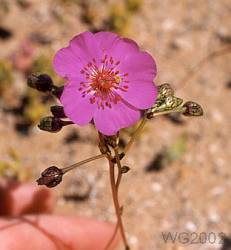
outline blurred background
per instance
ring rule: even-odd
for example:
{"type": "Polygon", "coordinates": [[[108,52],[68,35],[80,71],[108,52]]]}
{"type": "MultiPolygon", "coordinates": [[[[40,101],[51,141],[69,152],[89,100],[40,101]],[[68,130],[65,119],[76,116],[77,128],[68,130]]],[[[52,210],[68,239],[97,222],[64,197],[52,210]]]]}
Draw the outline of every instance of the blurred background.
{"type": "MultiPolygon", "coordinates": [[[[231,157],[231,109],[230,105],[231,91],[231,4],[229,0],[110,0],[0,0],[0,178],[16,179],[22,182],[35,181],[42,170],[52,165],[63,167],[98,154],[96,131],[90,125],[82,128],[68,126],[55,135],[38,130],[37,125],[40,118],[49,115],[49,107],[55,100],[27,87],[26,80],[29,73],[36,72],[49,73],[59,85],[63,81],[54,74],[51,63],[54,55],[58,49],[67,45],[69,40],[77,34],[86,30],[94,31],[109,30],[133,39],[156,59],[158,70],[157,84],[168,82],[174,87],[177,96],[187,100],[192,100],[201,104],[205,113],[203,117],[195,118],[186,118],[175,115],[158,117],[150,121],[123,163],[131,167],[130,172],[124,177],[120,190],[120,199],[124,207],[124,222],[132,250],[164,250],[199,249],[208,250],[213,249],[226,250],[231,249],[231,214],[230,183],[231,171],[230,165],[231,157]],[[214,232],[217,238],[216,243],[197,244],[165,243],[161,232],[214,232]],[[226,236],[225,240],[219,244],[218,235],[222,231],[226,236]]],[[[98,160],[67,175],[59,186],[53,190],[58,195],[54,213],[84,216],[115,222],[115,216],[112,201],[106,160],[98,160]]],[[[121,132],[121,147],[124,146],[134,128],[121,132]]]]}

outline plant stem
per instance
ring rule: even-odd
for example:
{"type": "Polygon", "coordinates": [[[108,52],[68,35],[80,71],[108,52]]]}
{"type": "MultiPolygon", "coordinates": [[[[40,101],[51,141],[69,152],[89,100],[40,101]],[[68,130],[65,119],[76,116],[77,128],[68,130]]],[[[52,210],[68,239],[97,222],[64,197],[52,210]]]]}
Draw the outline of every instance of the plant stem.
{"type": "MultiPolygon", "coordinates": [[[[122,177],[122,168],[120,160],[120,154],[119,156],[118,146],[114,148],[115,156],[118,169],[118,175],[116,184],[117,196],[118,198],[118,191],[119,187],[122,177]]],[[[121,216],[122,214],[122,207],[120,207],[120,214],[121,224],[122,222],[121,216]]],[[[126,250],[130,248],[129,247],[127,241],[126,241],[125,248],[126,246],[126,250]]],[[[126,240],[126,236],[124,232],[124,228],[123,231],[123,232],[125,239],[126,240]]],[[[123,224],[122,225],[123,227],[123,224]]]]}
{"type": "Polygon", "coordinates": [[[146,115],[142,120],[140,124],[133,134],[126,146],[123,152],[126,154],[128,152],[135,140],[139,135],[145,125],[148,120],[146,117],[146,115]]]}
{"type": "MultiPolygon", "coordinates": [[[[122,221],[121,214],[121,210],[118,199],[118,189],[115,182],[114,164],[109,158],[108,161],[109,159],[110,180],[112,192],[112,195],[115,209],[118,223],[118,227],[120,230],[121,234],[124,244],[126,250],[129,250],[129,248],[125,234],[122,221]]],[[[120,163],[119,156],[117,153],[116,158],[117,162],[119,161],[120,163]]],[[[117,182],[118,184],[118,180],[117,178],[117,182]]],[[[120,183],[120,180],[119,181],[120,183]]]]}
{"type": "MultiPolygon", "coordinates": [[[[117,220],[116,225],[113,233],[105,248],[105,250],[108,250],[113,241],[114,240],[119,228],[119,223],[117,218],[117,220]]],[[[116,184],[116,189],[117,195],[118,197],[118,190],[122,177],[122,173],[123,172],[119,171],[118,172],[116,183],[115,186],[116,184]]],[[[120,207],[120,217],[122,214],[122,207],[120,207]]]]}
{"type": "Polygon", "coordinates": [[[108,250],[114,240],[116,235],[119,228],[118,220],[115,227],[115,228],[112,235],[105,248],[104,249],[104,250],[108,250]]]}
{"type": "Polygon", "coordinates": [[[63,173],[65,173],[73,169],[89,162],[99,159],[106,157],[106,154],[100,154],[95,156],[94,156],[79,162],[72,165],[64,168],[62,169],[63,173]]]}
{"type": "MultiPolygon", "coordinates": [[[[144,117],[140,123],[138,127],[133,134],[126,146],[123,152],[126,154],[127,154],[127,153],[130,149],[136,139],[140,134],[146,123],[149,119],[145,116],[144,117]]],[[[153,117],[161,115],[169,114],[172,113],[181,112],[181,113],[185,111],[182,107],[180,107],[173,110],[169,110],[161,112],[154,113],[153,116],[153,117]]]]}
{"type": "Polygon", "coordinates": [[[185,110],[185,108],[181,106],[177,108],[176,109],[163,111],[161,112],[153,113],[153,117],[160,116],[158,115],[163,115],[173,113],[183,113],[185,110]]]}

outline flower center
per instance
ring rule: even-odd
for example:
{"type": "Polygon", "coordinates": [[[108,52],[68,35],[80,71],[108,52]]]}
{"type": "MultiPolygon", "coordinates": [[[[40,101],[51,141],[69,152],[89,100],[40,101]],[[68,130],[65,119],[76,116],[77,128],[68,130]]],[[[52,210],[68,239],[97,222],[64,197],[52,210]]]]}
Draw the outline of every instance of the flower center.
{"type": "Polygon", "coordinates": [[[121,77],[116,74],[120,72],[113,72],[108,70],[102,69],[102,70],[97,72],[97,73],[92,75],[91,78],[92,82],[91,83],[91,87],[96,91],[107,93],[113,89],[118,89],[119,84],[121,81],[121,77]]]}
{"type": "Polygon", "coordinates": [[[81,69],[80,73],[84,75],[86,81],[80,83],[79,91],[81,92],[83,99],[86,95],[90,95],[89,99],[91,104],[96,103],[98,107],[103,109],[106,107],[111,108],[113,103],[115,104],[122,99],[117,92],[118,90],[122,91],[127,92],[129,87],[127,84],[130,82],[126,79],[128,75],[127,73],[121,73],[117,68],[121,61],[115,61],[112,57],[108,57],[106,54],[102,59],[98,67],[95,58],[85,66],[81,69]]]}

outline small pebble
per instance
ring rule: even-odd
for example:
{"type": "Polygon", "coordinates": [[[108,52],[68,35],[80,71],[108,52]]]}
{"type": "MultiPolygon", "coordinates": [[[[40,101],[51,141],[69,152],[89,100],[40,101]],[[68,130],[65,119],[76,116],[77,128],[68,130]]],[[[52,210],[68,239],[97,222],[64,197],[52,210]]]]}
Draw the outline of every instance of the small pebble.
{"type": "Polygon", "coordinates": [[[162,26],[163,30],[168,31],[172,30],[174,28],[175,24],[174,20],[173,20],[169,18],[165,19],[162,23],[162,26]]]}
{"type": "Polygon", "coordinates": [[[220,215],[214,211],[210,211],[208,215],[208,220],[213,223],[218,223],[220,220],[220,215]]]}
{"type": "Polygon", "coordinates": [[[214,188],[210,191],[210,194],[213,196],[217,196],[223,194],[225,190],[225,188],[221,186],[218,186],[214,188]]]}
{"type": "Polygon", "coordinates": [[[189,221],[185,224],[185,228],[190,231],[195,232],[197,229],[197,227],[195,223],[191,221],[189,221]]]}
{"type": "Polygon", "coordinates": [[[151,190],[154,192],[158,192],[162,191],[162,185],[161,184],[157,182],[153,182],[151,185],[151,190]]]}
{"type": "Polygon", "coordinates": [[[223,116],[221,112],[217,110],[215,110],[212,112],[212,116],[213,120],[219,123],[222,123],[224,119],[223,120],[223,116]]]}
{"type": "Polygon", "coordinates": [[[133,246],[138,244],[138,238],[135,236],[130,236],[129,238],[129,242],[132,246],[133,244],[133,246]]]}

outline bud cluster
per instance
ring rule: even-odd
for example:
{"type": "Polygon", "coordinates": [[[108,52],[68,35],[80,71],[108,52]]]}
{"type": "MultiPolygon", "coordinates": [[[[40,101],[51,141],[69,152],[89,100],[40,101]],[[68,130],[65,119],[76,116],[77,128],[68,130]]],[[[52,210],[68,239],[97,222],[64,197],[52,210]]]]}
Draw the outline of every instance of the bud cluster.
{"type": "MultiPolygon", "coordinates": [[[[50,109],[53,116],[49,116],[42,118],[41,117],[40,123],[38,126],[40,129],[45,131],[55,133],[60,131],[64,126],[68,125],[73,124],[73,122],[64,120],[61,120],[61,118],[67,118],[65,114],[63,106],[55,105],[50,107],[50,109]]],[[[53,81],[49,75],[45,74],[34,74],[36,73],[29,75],[27,83],[29,87],[33,88],[41,92],[47,93],[51,94],[59,99],[61,97],[63,90],[63,86],[61,87],[54,85],[53,81]]]]}
{"type": "Polygon", "coordinates": [[[157,115],[175,113],[180,113],[186,116],[202,116],[203,114],[203,110],[200,105],[194,102],[190,101],[183,103],[183,99],[174,96],[174,91],[168,83],[166,83],[159,86],[158,87],[158,93],[156,101],[153,107],[146,111],[146,116],[149,120],[150,119],[157,115]]]}

